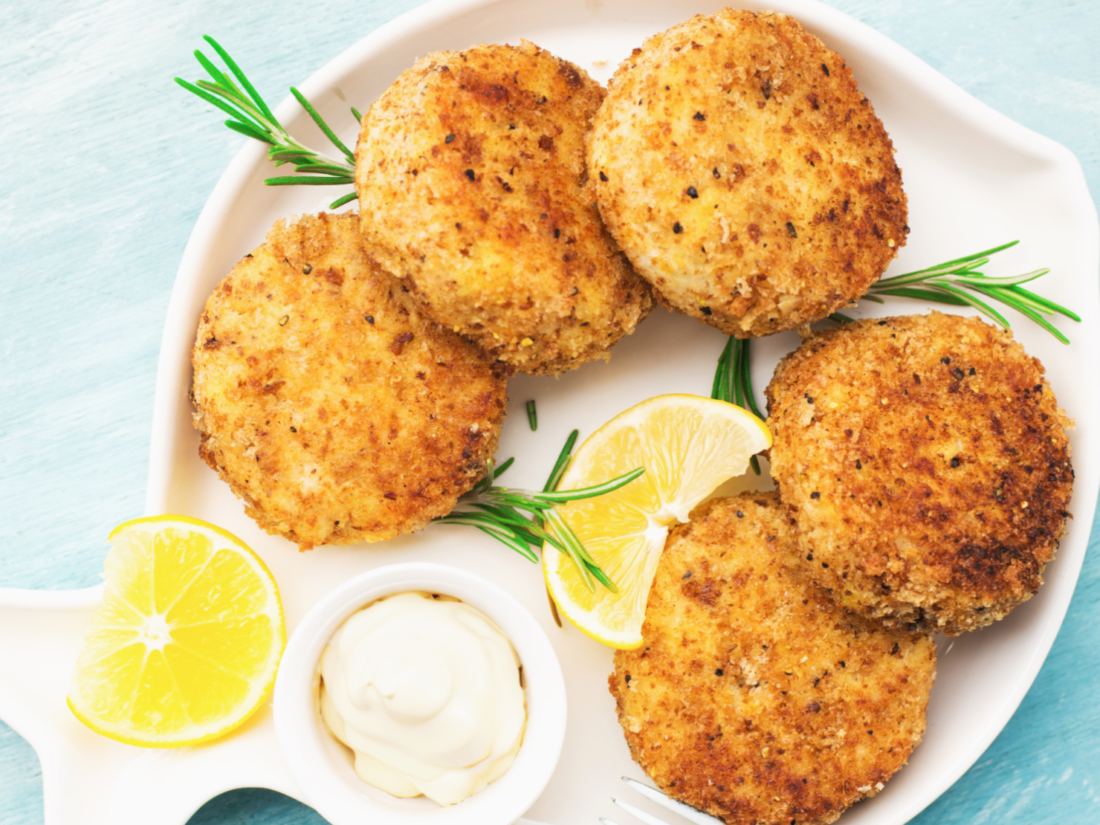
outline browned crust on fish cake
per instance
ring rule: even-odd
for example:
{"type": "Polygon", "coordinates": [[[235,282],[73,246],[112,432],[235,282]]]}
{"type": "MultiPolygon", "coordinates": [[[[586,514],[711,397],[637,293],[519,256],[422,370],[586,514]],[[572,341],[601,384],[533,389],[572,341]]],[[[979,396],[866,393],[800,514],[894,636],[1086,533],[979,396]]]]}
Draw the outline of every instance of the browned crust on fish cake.
{"type": "Polygon", "coordinates": [[[792,329],[830,314],[865,293],[905,243],[907,204],[891,140],[843,59],[785,14],[726,9],[711,17],[698,15],[646,41],[615,73],[589,139],[589,168],[601,215],[637,271],[653,285],[660,302],[742,339],[792,329]]]}
{"type": "Polygon", "coordinates": [[[200,456],[227,482],[262,529],[295,542],[304,550],[316,545],[374,542],[423,528],[431,518],[450,512],[459,497],[481,477],[496,447],[506,408],[506,383],[479,349],[424,317],[397,280],[373,264],[362,249],[357,216],[321,214],[275,224],[264,243],[240,261],[210,296],[200,322],[193,352],[195,424],[201,435],[200,456]]]}
{"type": "Polygon", "coordinates": [[[664,792],[733,825],[830,823],[857,800],[871,796],[904,764],[924,733],[927,702],[935,675],[935,647],[929,637],[890,630],[841,609],[805,575],[776,494],[745,494],[709,502],[694,513],[692,522],[672,530],[648,598],[643,647],[615,653],[615,670],[608,681],[632,756],[664,792]]]}
{"type": "Polygon", "coordinates": [[[555,375],[607,354],[609,348],[649,313],[654,304],[648,284],[634,273],[608,233],[586,188],[584,140],[605,91],[577,67],[525,41],[520,46],[482,45],[464,51],[431,53],[401,75],[365,114],[356,153],[356,180],[365,242],[385,268],[408,280],[429,316],[482,346],[487,352],[523,373],[555,375]]]}
{"type": "Polygon", "coordinates": [[[774,435],[770,466],[784,502],[798,525],[798,536],[811,575],[846,607],[887,621],[955,635],[991,623],[1034,594],[1066,528],[1073,476],[1067,430],[1073,425],[1059,407],[1038,360],[1027,355],[1011,335],[980,320],[935,313],[864,321],[813,335],[780,363],[767,390],[770,425],[774,435]]]}

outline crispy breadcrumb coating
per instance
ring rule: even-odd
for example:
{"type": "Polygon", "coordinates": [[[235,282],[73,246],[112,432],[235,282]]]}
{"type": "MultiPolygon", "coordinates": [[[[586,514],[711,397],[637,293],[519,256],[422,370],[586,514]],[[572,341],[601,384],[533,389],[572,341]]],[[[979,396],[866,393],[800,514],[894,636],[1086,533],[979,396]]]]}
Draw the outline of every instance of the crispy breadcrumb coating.
{"type": "Polygon", "coordinates": [[[362,248],[357,216],[321,214],[274,224],[265,243],[241,260],[211,294],[202,316],[193,352],[195,424],[201,435],[200,456],[227,482],[262,529],[295,542],[304,550],[319,545],[378,541],[423,528],[431,518],[450,512],[459,497],[481,477],[496,447],[506,408],[506,383],[479,349],[424,317],[397,280],[371,262],[362,248]]]}
{"type": "Polygon", "coordinates": [[[370,251],[383,266],[409,282],[429,317],[470,339],[520,372],[555,375],[601,357],[653,309],[653,299],[647,283],[635,274],[604,227],[586,186],[584,142],[604,90],[577,67],[525,41],[520,46],[482,45],[464,51],[431,53],[405,72],[365,113],[356,153],[356,184],[362,217],[362,231],[370,251]]]}
{"type": "Polygon", "coordinates": [[[770,469],[794,521],[807,570],[846,607],[885,621],[953,635],[992,623],[1034,594],[1066,528],[1073,479],[1067,430],[1073,425],[1060,408],[1037,360],[1027,355],[1011,335],[980,320],[935,313],[862,321],[813,335],[780,363],[767,390],[770,427],[774,435],[770,469]]]}
{"type": "Polygon", "coordinates": [[[638,272],[654,286],[659,302],[744,339],[794,328],[826,316],[861,296],[880,276],[907,239],[907,205],[891,141],[843,59],[785,14],[726,9],[710,17],[698,15],[648,40],[617,69],[589,139],[589,169],[602,217],[638,272]]]}
{"type": "Polygon", "coordinates": [[[648,599],[643,647],[617,653],[609,683],[632,756],[664,792],[733,825],[831,823],[855,801],[873,796],[904,763],[923,735],[928,697],[935,676],[936,652],[930,637],[883,629],[877,623],[845,612],[811,581],[799,564],[786,517],[775,495],[759,493],[709,501],[670,534],[648,599]]]}

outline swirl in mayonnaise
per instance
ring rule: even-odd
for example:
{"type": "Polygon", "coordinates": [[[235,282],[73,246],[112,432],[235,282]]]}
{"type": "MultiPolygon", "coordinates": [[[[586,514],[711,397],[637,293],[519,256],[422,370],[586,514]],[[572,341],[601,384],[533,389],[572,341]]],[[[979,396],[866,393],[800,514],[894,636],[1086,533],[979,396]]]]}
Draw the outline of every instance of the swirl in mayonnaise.
{"type": "Polygon", "coordinates": [[[346,619],[331,639],[321,659],[320,710],[325,723],[336,738],[355,752],[355,772],[365,781],[397,797],[427,796],[443,806],[460,802],[499,777],[512,765],[521,744],[526,723],[525,697],[516,654],[508,638],[488,617],[463,602],[427,593],[407,592],[377,600],[346,619]]]}

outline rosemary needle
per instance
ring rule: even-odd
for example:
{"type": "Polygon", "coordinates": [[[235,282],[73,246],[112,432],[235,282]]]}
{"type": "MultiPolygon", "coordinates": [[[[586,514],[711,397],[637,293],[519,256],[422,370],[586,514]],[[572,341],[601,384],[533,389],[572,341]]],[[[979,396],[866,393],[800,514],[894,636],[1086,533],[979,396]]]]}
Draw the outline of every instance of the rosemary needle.
{"type": "MultiPolygon", "coordinates": [[[[731,336],[719,358],[712,386],[712,398],[734,404],[747,409],[763,421],[765,417],[757,407],[751,381],[750,363],[749,359],[751,339],[741,339],[731,336]]],[[[750,459],[750,464],[755,474],[760,476],[761,470],[757,456],[753,455],[750,459]]]]}
{"type": "Polygon", "coordinates": [[[531,431],[537,431],[537,417],[536,404],[535,400],[530,400],[526,402],[526,410],[531,431]]]}
{"type": "Polygon", "coordinates": [[[573,448],[579,435],[579,431],[574,429],[570,434],[561,450],[553,468],[543,489],[543,492],[550,492],[556,489],[562,478],[570,460],[573,448]]]}
{"type": "MultiPolygon", "coordinates": [[[[195,57],[212,79],[189,82],[177,77],[175,81],[182,87],[231,116],[225,123],[229,129],[250,138],[269,144],[268,157],[277,166],[293,164],[295,174],[267,178],[265,184],[274,186],[303,184],[312,185],[354,185],[354,153],[341,141],[308,100],[294,87],[289,88],[291,93],[328,139],[342,154],[343,158],[333,158],[309,148],[292,137],[276,118],[271,109],[227,51],[211,37],[204,35],[204,40],[211,46],[229,70],[229,75],[220,69],[200,51],[195,51],[195,57]]],[[[350,192],[331,203],[330,208],[337,208],[357,198],[355,192],[350,192]]],[[[353,107],[352,112],[358,122],[362,118],[353,107]]]]}

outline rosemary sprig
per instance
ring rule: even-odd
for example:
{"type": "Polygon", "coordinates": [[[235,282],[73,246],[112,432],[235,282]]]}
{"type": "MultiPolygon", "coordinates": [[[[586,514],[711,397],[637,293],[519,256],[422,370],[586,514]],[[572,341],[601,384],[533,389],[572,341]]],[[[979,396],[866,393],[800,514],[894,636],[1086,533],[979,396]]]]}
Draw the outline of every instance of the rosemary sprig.
{"type": "MultiPolygon", "coordinates": [[[[230,115],[232,119],[224,122],[233,131],[270,145],[268,157],[277,166],[292,164],[296,174],[267,178],[264,183],[271,186],[302,184],[319,185],[354,185],[355,155],[337,136],[307,99],[293,86],[289,90],[325,135],[342,154],[342,159],[333,158],[309,148],[292,137],[281,124],[247,77],[223,47],[210,36],[204,36],[204,40],[210,45],[228,68],[233,77],[222,71],[200,51],[195,51],[195,57],[211,77],[213,82],[201,79],[192,84],[178,77],[174,80],[183,88],[230,115]]],[[[329,207],[335,209],[357,198],[356,193],[352,192],[335,200],[329,207]]],[[[353,107],[352,112],[357,120],[362,120],[353,107]]]]}
{"type": "MultiPolygon", "coordinates": [[[[1069,344],[1069,339],[1043,316],[1058,314],[1079,322],[1080,317],[1067,308],[1025,289],[1021,285],[1046,275],[1050,270],[1046,268],[1011,277],[988,277],[978,270],[989,262],[991,256],[1016,245],[1018,240],[917,271],[882,279],[871,286],[864,299],[882,303],[882,296],[906,297],[958,306],[971,306],[1004,328],[1009,330],[1010,324],[1001,313],[983,299],[992,299],[1014,309],[1041,326],[1062,343],[1069,344]]],[[[851,319],[835,314],[832,319],[842,323],[851,319]]]]}
{"type": "MultiPolygon", "coordinates": [[[[749,359],[751,339],[741,339],[731,336],[719,358],[712,386],[712,398],[734,404],[748,409],[762,421],[765,417],[756,405],[752,384],[749,359]]],[[[760,475],[761,471],[758,459],[755,455],[749,460],[755,475],[760,475]]]]}
{"type": "Polygon", "coordinates": [[[514,462],[510,459],[495,470],[491,468],[460,503],[474,509],[456,510],[447,515],[432,520],[436,523],[456,524],[476,527],[519,553],[532,562],[539,561],[534,549],[548,542],[570,557],[576,564],[587,587],[594,592],[596,580],[611,592],[617,592],[616,586],[593,559],[574,532],[555,509],[558,504],[602,495],[624,486],[644,473],[643,467],[598,485],[567,491],[555,491],[569,461],[578,433],[574,430],[561,451],[543,491],[539,492],[495,486],[493,482],[514,462]],[[522,515],[521,510],[531,513],[530,517],[522,515]]]}

